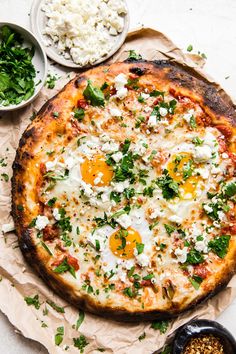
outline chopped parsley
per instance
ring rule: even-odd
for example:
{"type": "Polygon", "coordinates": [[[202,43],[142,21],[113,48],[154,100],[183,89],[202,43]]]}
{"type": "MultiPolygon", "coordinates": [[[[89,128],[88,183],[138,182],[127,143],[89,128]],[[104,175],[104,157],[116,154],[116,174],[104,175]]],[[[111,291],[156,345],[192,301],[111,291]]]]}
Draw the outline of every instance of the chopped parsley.
{"type": "Polygon", "coordinates": [[[191,249],[189,253],[187,254],[187,258],[186,263],[191,264],[199,264],[204,262],[204,258],[202,254],[203,253],[201,253],[195,249],[191,249]]]}
{"type": "Polygon", "coordinates": [[[165,92],[156,90],[152,90],[154,91],[150,92],[150,96],[153,97],[155,97],[162,96],[163,100],[164,98],[164,96],[165,92]]]}
{"type": "Polygon", "coordinates": [[[143,334],[141,334],[138,338],[139,341],[141,341],[145,339],[146,335],[146,334],[144,331],[143,334]]]}
{"type": "Polygon", "coordinates": [[[69,271],[71,275],[75,278],[76,278],[75,270],[74,267],[69,264],[67,260],[67,257],[66,257],[59,266],[58,266],[53,270],[54,272],[59,274],[69,271]]]}
{"type": "Polygon", "coordinates": [[[139,96],[138,97],[138,102],[143,103],[145,102],[145,100],[141,95],[139,96]]]}
{"type": "Polygon", "coordinates": [[[0,51],[1,55],[0,68],[0,105],[7,106],[20,103],[24,100],[28,100],[35,92],[35,86],[34,79],[36,75],[35,69],[32,63],[32,59],[35,51],[33,45],[31,48],[23,46],[23,39],[20,34],[8,26],[4,25],[0,30],[0,51]]]}
{"type": "Polygon", "coordinates": [[[134,51],[136,50],[130,50],[129,53],[128,59],[134,60],[138,60],[142,59],[142,56],[139,54],[134,51]]]}
{"type": "Polygon", "coordinates": [[[195,117],[192,115],[190,118],[189,124],[192,130],[193,129],[197,128],[197,125],[195,117]]]}
{"type": "Polygon", "coordinates": [[[114,200],[117,204],[118,203],[121,201],[121,197],[120,193],[119,193],[112,191],[110,194],[110,200],[114,200]]]}
{"type": "Polygon", "coordinates": [[[79,317],[76,323],[76,326],[75,327],[77,331],[79,328],[83,322],[85,317],[85,314],[83,310],[80,310],[79,313],[79,317]]]}
{"type": "Polygon", "coordinates": [[[136,247],[138,254],[138,255],[142,253],[144,249],[144,244],[142,243],[136,243],[136,247]]]}
{"type": "Polygon", "coordinates": [[[9,181],[9,177],[6,173],[2,173],[1,176],[4,180],[6,182],[8,182],[9,181]]]}
{"type": "Polygon", "coordinates": [[[193,50],[193,46],[190,44],[189,46],[188,44],[187,51],[190,52],[193,50]]]}
{"type": "Polygon", "coordinates": [[[61,313],[65,313],[65,312],[64,308],[59,306],[54,302],[50,300],[45,301],[47,302],[47,304],[51,306],[56,312],[61,313]]]}
{"type": "Polygon", "coordinates": [[[193,275],[191,278],[188,278],[193,287],[197,290],[198,290],[203,280],[200,276],[193,275]]]}
{"type": "Polygon", "coordinates": [[[175,227],[171,226],[173,225],[164,224],[165,229],[168,235],[171,236],[171,234],[175,231],[175,227]]]}
{"type": "Polygon", "coordinates": [[[53,113],[53,117],[58,118],[59,116],[59,112],[55,111],[53,113]]]}
{"type": "Polygon", "coordinates": [[[56,76],[49,73],[47,76],[47,79],[46,84],[47,88],[52,89],[56,86],[55,85],[56,81],[60,78],[57,78],[56,76]]]}
{"type": "Polygon", "coordinates": [[[39,295],[35,295],[34,297],[25,297],[24,299],[28,306],[33,305],[37,310],[39,309],[41,305],[39,301],[39,295]]]}
{"type": "Polygon", "coordinates": [[[79,349],[81,354],[82,353],[84,352],[84,348],[89,344],[86,339],[84,335],[79,335],[81,336],[77,338],[73,338],[74,346],[75,347],[79,349]]]}
{"type": "Polygon", "coordinates": [[[53,207],[57,199],[58,198],[54,197],[50,199],[47,203],[48,206],[53,207]]]}
{"type": "Polygon", "coordinates": [[[224,195],[228,198],[230,198],[236,195],[236,183],[232,182],[228,184],[224,187],[224,192],[223,190],[224,195]]]}
{"type": "Polygon", "coordinates": [[[139,128],[144,121],[145,121],[145,117],[140,115],[140,116],[137,117],[135,124],[135,128],[139,128]]]}
{"type": "Polygon", "coordinates": [[[230,235],[223,235],[218,237],[217,237],[212,240],[208,243],[208,246],[218,257],[223,258],[225,257],[228,251],[229,246],[229,242],[231,237],[230,235]]]}
{"type": "Polygon", "coordinates": [[[184,165],[183,170],[183,179],[185,180],[192,176],[194,170],[192,164],[193,166],[193,160],[190,160],[184,165]]]}
{"type": "Polygon", "coordinates": [[[178,196],[179,192],[178,187],[178,183],[173,180],[170,176],[167,170],[164,170],[163,175],[164,176],[160,177],[156,180],[156,184],[157,184],[160,189],[161,187],[163,197],[168,200],[178,196]]]}
{"type": "Polygon", "coordinates": [[[84,97],[90,102],[92,106],[104,106],[105,102],[104,94],[101,89],[98,88],[93,86],[91,81],[89,79],[85,90],[83,92],[84,97]]]}
{"type": "Polygon", "coordinates": [[[169,321],[165,320],[161,320],[163,321],[153,321],[151,325],[151,329],[152,328],[156,330],[159,330],[161,334],[164,334],[167,330],[169,326],[169,321]]]}
{"type": "Polygon", "coordinates": [[[194,145],[199,146],[203,144],[204,140],[202,140],[198,137],[194,137],[192,140],[193,144],[196,144],[194,145]]]}
{"type": "Polygon", "coordinates": [[[55,345],[59,346],[62,343],[64,334],[64,327],[62,326],[57,328],[57,332],[54,338],[55,344],[55,345]]]}
{"type": "Polygon", "coordinates": [[[100,89],[103,91],[107,89],[109,86],[110,85],[106,82],[104,82],[101,87],[100,89]]]}
{"type": "Polygon", "coordinates": [[[78,121],[82,121],[84,119],[85,113],[84,109],[82,108],[75,108],[73,112],[74,112],[74,119],[75,117],[78,121]]]}

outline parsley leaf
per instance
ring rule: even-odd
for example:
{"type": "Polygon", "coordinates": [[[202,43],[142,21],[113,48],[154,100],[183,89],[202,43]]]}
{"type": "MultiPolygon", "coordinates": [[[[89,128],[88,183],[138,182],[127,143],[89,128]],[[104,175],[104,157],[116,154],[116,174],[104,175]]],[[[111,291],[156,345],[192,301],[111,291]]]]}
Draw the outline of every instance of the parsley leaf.
{"type": "Polygon", "coordinates": [[[164,224],[164,226],[168,235],[170,236],[175,230],[175,227],[172,226],[167,224],[164,224]]]}
{"type": "Polygon", "coordinates": [[[56,312],[61,313],[65,313],[65,312],[64,308],[59,306],[54,302],[50,300],[45,301],[48,303],[46,304],[49,304],[56,312]]]}
{"type": "Polygon", "coordinates": [[[212,240],[208,243],[208,246],[218,257],[223,258],[225,257],[228,251],[229,243],[231,236],[229,235],[224,235],[217,237],[212,240]]]}
{"type": "Polygon", "coordinates": [[[77,338],[73,338],[74,346],[80,350],[80,353],[83,353],[84,352],[84,348],[89,344],[86,339],[84,335],[79,335],[81,336],[77,338]]]}
{"type": "Polygon", "coordinates": [[[35,93],[35,86],[34,79],[36,75],[35,69],[32,63],[32,59],[34,55],[34,47],[31,48],[23,46],[23,39],[20,34],[11,28],[5,25],[0,30],[0,39],[1,37],[0,48],[1,57],[0,66],[0,105],[7,106],[13,104],[18,104],[24,100],[28,99],[35,93]]]}
{"type": "Polygon", "coordinates": [[[193,277],[192,278],[188,278],[193,287],[197,290],[198,290],[203,280],[200,276],[193,275],[193,277]]]}
{"type": "Polygon", "coordinates": [[[142,253],[144,249],[144,244],[142,243],[136,243],[136,247],[138,254],[138,255],[142,253]]]}
{"type": "Polygon", "coordinates": [[[162,189],[162,194],[164,198],[168,200],[178,196],[179,191],[178,188],[178,183],[173,180],[170,176],[167,170],[164,170],[164,172],[163,176],[158,178],[156,182],[157,186],[162,189]]]}
{"type": "Polygon", "coordinates": [[[74,278],[76,278],[75,270],[74,267],[69,264],[67,260],[67,257],[66,257],[61,264],[56,267],[53,271],[56,273],[60,274],[65,272],[68,271],[69,271],[74,278]]]}
{"type": "Polygon", "coordinates": [[[101,89],[98,88],[93,86],[91,81],[89,79],[88,82],[86,89],[83,92],[84,97],[88,100],[89,100],[92,106],[104,106],[105,102],[104,95],[101,89]]]}
{"type": "Polygon", "coordinates": [[[85,314],[83,310],[80,310],[79,313],[79,317],[76,323],[76,327],[75,327],[76,329],[77,331],[83,322],[85,317],[85,314]]]}
{"type": "Polygon", "coordinates": [[[85,112],[83,108],[75,108],[73,112],[74,112],[74,119],[75,117],[78,121],[82,121],[85,115],[85,112]]]}
{"type": "Polygon", "coordinates": [[[24,299],[28,306],[32,305],[37,309],[39,309],[41,305],[40,306],[39,299],[39,295],[35,295],[34,297],[25,297],[24,299]]]}
{"type": "Polygon", "coordinates": [[[233,197],[236,193],[236,183],[233,182],[228,184],[224,187],[224,195],[229,198],[233,197]]]}
{"type": "Polygon", "coordinates": [[[129,53],[128,59],[134,60],[138,60],[142,59],[142,56],[139,54],[134,51],[136,50],[130,50],[129,53]]]}
{"type": "Polygon", "coordinates": [[[164,334],[167,330],[169,325],[169,321],[165,320],[161,321],[153,321],[151,327],[152,328],[156,330],[159,330],[161,334],[164,334]]]}
{"type": "Polygon", "coordinates": [[[59,346],[62,343],[64,334],[64,327],[62,326],[57,328],[57,332],[54,339],[55,343],[55,345],[59,346]]]}
{"type": "Polygon", "coordinates": [[[187,256],[187,258],[186,263],[193,264],[199,264],[204,262],[204,258],[202,254],[198,251],[194,249],[191,249],[187,256]]]}

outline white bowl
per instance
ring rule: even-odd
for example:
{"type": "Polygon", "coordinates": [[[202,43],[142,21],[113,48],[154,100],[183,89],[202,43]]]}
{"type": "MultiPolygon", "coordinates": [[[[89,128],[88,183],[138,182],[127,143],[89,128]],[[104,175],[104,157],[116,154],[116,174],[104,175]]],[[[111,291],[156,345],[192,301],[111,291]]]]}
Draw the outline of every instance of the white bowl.
{"type": "Polygon", "coordinates": [[[33,59],[32,57],[32,62],[35,68],[36,76],[34,80],[35,84],[40,83],[35,87],[35,91],[33,95],[29,99],[24,101],[24,100],[20,103],[16,105],[12,105],[4,106],[0,104],[0,111],[6,111],[15,110],[23,107],[27,105],[36,98],[40,91],[43,87],[45,83],[47,76],[47,58],[44,49],[36,38],[31,32],[20,26],[16,24],[7,22],[0,22],[0,28],[6,25],[21,34],[24,40],[23,45],[27,46],[31,46],[33,45],[35,49],[35,53],[33,59]]]}
{"type": "MultiPolygon", "coordinates": [[[[48,41],[48,37],[43,34],[46,25],[47,19],[45,13],[41,9],[42,4],[42,0],[34,0],[32,4],[30,16],[31,26],[33,32],[37,37],[44,48],[46,52],[47,56],[59,64],[67,67],[79,69],[83,69],[92,67],[103,62],[109,58],[114,54],[115,54],[125,41],[126,37],[129,27],[129,18],[128,7],[126,1],[125,1],[127,12],[124,16],[124,27],[122,32],[117,35],[113,46],[108,54],[102,57],[97,60],[92,64],[81,65],[77,64],[70,59],[65,59],[62,55],[58,53],[58,51],[56,47],[53,43],[49,46],[45,45],[48,41]]],[[[111,36],[111,41],[113,37],[115,36],[111,36]]]]}

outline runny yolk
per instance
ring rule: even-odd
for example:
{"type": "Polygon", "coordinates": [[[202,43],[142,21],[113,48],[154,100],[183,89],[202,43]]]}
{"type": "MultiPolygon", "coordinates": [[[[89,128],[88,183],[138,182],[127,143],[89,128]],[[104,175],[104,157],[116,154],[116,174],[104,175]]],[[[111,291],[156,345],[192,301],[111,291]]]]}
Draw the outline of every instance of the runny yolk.
{"type": "Polygon", "coordinates": [[[115,256],[120,258],[123,259],[130,259],[134,257],[134,250],[136,249],[136,245],[137,243],[141,243],[142,241],[140,234],[136,230],[131,227],[130,226],[127,230],[123,229],[120,229],[114,232],[110,237],[109,242],[110,248],[112,252],[115,256]]]}
{"type": "Polygon", "coordinates": [[[97,154],[89,158],[86,157],[80,167],[83,181],[87,183],[88,184],[95,186],[105,186],[109,185],[113,177],[113,171],[111,167],[107,165],[106,161],[104,156],[102,155],[97,154]]]}
{"type": "Polygon", "coordinates": [[[179,183],[179,188],[182,199],[191,199],[196,197],[196,190],[198,183],[202,180],[200,176],[192,176],[194,169],[193,162],[191,154],[186,152],[183,152],[172,156],[170,161],[167,166],[168,171],[170,176],[174,179],[174,181],[179,183]]]}

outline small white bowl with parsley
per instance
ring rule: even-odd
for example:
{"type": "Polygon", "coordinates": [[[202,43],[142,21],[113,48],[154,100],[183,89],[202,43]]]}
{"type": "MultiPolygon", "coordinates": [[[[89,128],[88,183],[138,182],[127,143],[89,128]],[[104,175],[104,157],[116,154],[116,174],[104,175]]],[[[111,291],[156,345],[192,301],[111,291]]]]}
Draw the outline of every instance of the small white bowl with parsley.
{"type": "Polygon", "coordinates": [[[5,22],[0,22],[0,111],[6,111],[19,109],[30,103],[38,94],[44,85],[47,75],[47,58],[43,48],[35,37],[31,32],[16,24],[5,22]]]}

